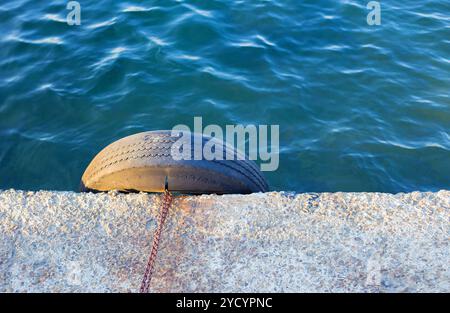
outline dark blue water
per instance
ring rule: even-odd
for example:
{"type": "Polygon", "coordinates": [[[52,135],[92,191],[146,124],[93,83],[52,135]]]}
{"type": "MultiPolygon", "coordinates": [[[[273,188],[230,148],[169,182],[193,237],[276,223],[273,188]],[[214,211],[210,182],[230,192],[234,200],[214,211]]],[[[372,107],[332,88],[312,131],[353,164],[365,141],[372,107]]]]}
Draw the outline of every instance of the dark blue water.
{"type": "Polygon", "coordinates": [[[203,124],[279,124],[281,145],[280,166],[277,172],[266,173],[272,189],[303,191],[379,191],[389,192],[450,189],[450,3],[446,1],[383,1],[381,26],[368,26],[366,1],[313,0],[309,1],[233,1],[223,0],[193,1],[81,1],[81,26],[69,26],[66,22],[66,1],[2,0],[0,8],[0,188],[76,190],[85,167],[96,153],[107,144],[121,137],[146,130],[169,129],[181,123],[193,126],[193,116],[203,116],[203,124]]]}

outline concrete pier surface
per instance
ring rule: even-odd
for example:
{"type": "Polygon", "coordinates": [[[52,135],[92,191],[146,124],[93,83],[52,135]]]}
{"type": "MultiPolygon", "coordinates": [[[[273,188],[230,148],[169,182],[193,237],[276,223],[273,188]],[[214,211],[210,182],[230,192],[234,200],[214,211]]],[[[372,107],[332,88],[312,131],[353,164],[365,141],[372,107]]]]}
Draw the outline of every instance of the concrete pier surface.
{"type": "MultiPolygon", "coordinates": [[[[399,194],[365,193],[336,193],[300,194],[273,192],[264,194],[215,196],[179,196],[175,198],[163,234],[151,288],[151,292],[450,292],[450,191],[399,194]]],[[[45,191],[37,192],[8,190],[0,192],[0,292],[138,292],[149,253],[153,234],[157,225],[156,219],[162,197],[156,194],[101,194],[45,191]]]]}

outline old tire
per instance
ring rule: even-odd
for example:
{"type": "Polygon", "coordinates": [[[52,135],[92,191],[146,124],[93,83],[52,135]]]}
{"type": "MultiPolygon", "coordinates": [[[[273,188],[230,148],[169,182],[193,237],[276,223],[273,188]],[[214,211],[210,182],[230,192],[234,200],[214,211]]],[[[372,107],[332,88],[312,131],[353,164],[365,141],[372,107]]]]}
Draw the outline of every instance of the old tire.
{"type": "MultiPolygon", "coordinates": [[[[256,164],[248,159],[242,160],[204,160],[173,160],[171,153],[171,148],[174,142],[179,139],[182,134],[178,133],[171,134],[171,131],[152,131],[135,134],[121,139],[109,145],[96,155],[85,171],[82,177],[81,185],[82,191],[107,191],[111,190],[130,191],[160,192],[164,190],[167,178],[169,191],[194,194],[213,193],[221,194],[232,193],[239,193],[243,194],[257,192],[264,192],[268,190],[268,185],[256,164]]],[[[189,134],[194,142],[196,136],[201,136],[202,147],[211,138],[195,134],[189,134]]],[[[239,154],[231,146],[223,145],[223,153],[239,154]]]]}

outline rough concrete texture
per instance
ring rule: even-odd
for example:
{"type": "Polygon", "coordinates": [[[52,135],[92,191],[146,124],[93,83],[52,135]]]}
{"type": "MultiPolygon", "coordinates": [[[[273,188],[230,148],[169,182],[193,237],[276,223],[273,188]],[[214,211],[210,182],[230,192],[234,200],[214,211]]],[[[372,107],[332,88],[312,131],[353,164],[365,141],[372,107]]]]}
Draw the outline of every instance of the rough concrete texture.
{"type": "MultiPolygon", "coordinates": [[[[218,196],[177,196],[169,215],[156,264],[156,271],[151,286],[152,292],[420,292],[450,292],[450,251],[449,246],[450,190],[434,193],[385,194],[377,193],[338,193],[306,194],[272,193],[243,196],[236,195],[218,196]]],[[[10,190],[0,192],[0,292],[138,292],[156,225],[156,217],[162,196],[143,194],[80,194],[69,192],[26,192],[10,190]]]]}

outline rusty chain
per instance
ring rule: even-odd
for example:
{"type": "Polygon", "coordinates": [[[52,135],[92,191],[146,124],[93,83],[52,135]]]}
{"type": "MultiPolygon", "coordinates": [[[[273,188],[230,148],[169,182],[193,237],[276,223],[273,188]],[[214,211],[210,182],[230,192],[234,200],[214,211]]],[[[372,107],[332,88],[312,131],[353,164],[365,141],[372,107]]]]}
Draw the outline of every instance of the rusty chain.
{"type": "Polygon", "coordinates": [[[155,261],[157,255],[160,238],[166,218],[167,218],[168,212],[172,202],[173,197],[167,188],[165,188],[162,206],[159,213],[159,220],[158,224],[157,229],[154,235],[153,240],[151,252],[149,257],[144,275],[142,281],[140,289],[140,293],[148,293],[150,284],[154,270],[155,261]]]}

